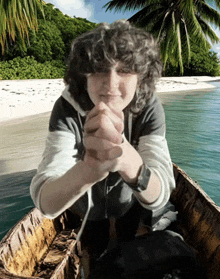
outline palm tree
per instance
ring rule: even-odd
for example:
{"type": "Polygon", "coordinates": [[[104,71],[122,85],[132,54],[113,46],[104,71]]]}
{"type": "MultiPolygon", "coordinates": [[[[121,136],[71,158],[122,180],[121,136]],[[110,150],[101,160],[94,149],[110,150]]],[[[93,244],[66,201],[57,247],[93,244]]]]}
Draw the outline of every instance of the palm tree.
{"type": "MultiPolygon", "coordinates": [[[[210,24],[220,27],[220,13],[209,5],[206,0],[112,0],[105,5],[106,11],[115,9],[117,11],[122,10],[135,10],[139,9],[140,10],[136,13],[128,20],[140,27],[146,27],[147,31],[153,34],[157,39],[160,45],[161,53],[161,57],[165,66],[168,61],[175,65],[179,65],[180,67],[181,73],[183,73],[183,56],[188,58],[188,62],[190,60],[191,46],[192,41],[197,43],[202,47],[208,49],[211,47],[209,42],[214,43],[219,42],[219,39],[211,27],[210,24]]],[[[208,2],[214,2],[218,8],[220,6],[220,0],[214,0],[208,2]]]]}
{"type": "Polygon", "coordinates": [[[12,39],[14,42],[18,33],[24,43],[25,36],[28,36],[28,29],[37,30],[37,8],[43,13],[43,9],[42,5],[46,3],[41,0],[0,0],[0,43],[3,53],[7,39],[12,39]]]}

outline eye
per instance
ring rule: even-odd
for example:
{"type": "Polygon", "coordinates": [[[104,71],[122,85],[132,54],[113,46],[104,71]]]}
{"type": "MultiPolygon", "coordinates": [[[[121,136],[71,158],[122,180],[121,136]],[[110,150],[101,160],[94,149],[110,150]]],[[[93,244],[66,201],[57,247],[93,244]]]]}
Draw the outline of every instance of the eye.
{"type": "Polygon", "coordinates": [[[87,74],[87,77],[101,77],[106,73],[101,73],[103,72],[99,73],[101,72],[97,72],[93,73],[87,74]]]}

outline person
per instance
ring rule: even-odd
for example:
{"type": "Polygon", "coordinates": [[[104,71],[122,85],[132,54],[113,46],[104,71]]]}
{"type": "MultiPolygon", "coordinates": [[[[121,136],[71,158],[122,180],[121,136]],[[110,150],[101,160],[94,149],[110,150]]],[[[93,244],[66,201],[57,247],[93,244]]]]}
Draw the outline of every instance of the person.
{"type": "Polygon", "coordinates": [[[119,20],[110,24],[102,23],[96,28],[79,36],[73,41],[65,75],[66,88],[55,104],[50,118],[49,131],[42,160],[32,181],[30,188],[31,196],[37,208],[48,218],[55,218],[66,210],[72,211],[73,215],[83,220],[87,213],[86,224],[82,237],[82,242],[93,255],[93,262],[98,259],[108,245],[109,233],[110,228],[114,228],[116,239],[130,239],[136,235],[140,224],[147,226],[152,230],[158,230],[164,228],[175,219],[175,210],[169,200],[172,191],[175,187],[175,183],[172,164],[165,135],[165,114],[160,100],[155,93],[155,85],[162,72],[162,64],[160,60],[159,49],[155,39],[144,30],[135,27],[125,20],[119,20]],[[169,223],[164,222],[165,218],[169,223]]]}

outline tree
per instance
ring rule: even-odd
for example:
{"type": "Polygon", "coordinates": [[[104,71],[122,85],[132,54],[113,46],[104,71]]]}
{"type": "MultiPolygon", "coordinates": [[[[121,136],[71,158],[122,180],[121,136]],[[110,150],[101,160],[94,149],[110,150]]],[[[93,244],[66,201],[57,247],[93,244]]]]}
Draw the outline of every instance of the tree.
{"type": "Polygon", "coordinates": [[[23,58],[27,56],[33,56],[38,62],[43,63],[47,61],[59,60],[64,62],[66,59],[70,51],[70,47],[73,39],[79,35],[96,27],[98,24],[90,22],[88,20],[80,18],[72,18],[68,15],[64,15],[59,9],[55,8],[52,4],[49,3],[44,5],[44,15],[41,14],[40,10],[38,10],[37,19],[38,17],[38,30],[36,31],[29,29],[29,34],[28,38],[24,38],[24,43],[22,43],[22,39],[18,35],[18,31],[16,31],[16,41],[11,41],[6,45],[4,53],[1,56],[1,45],[0,48],[0,61],[6,61],[11,60],[19,56],[23,58]]]}
{"type": "MultiPolygon", "coordinates": [[[[192,43],[191,54],[191,58],[189,63],[188,64],[187,57],[183,57],[184,75],[189,76],[219,76],[220,74],[220,61],[216,53],[210,50],[207,51],[206,49],[202,48],[197,44],[196,43],[192,43]]],[[[167,63],[167,65],[165,71],[165,76],[178,76],[179,74],[179,68],[174,66],[170,63],[167,63]]]]}
{"type": "Polygon", "coordinates": [[[56,24],[52,21],[46,21],[42,19],[38,19],[38,30],[36,33],[30,32],[29,41],[30,39],[30,44],[27,48],[27,49],[26,55],[35,57],[36,60],[42,63],[47,61],[56,60],[64,60],[65,48],[64,42],[63,42],[60,30],[57,28],[56,24]]]}
{"type": "Polygon", "coordinates": [[[24,43],[24,39],[28,34],[29,28],[33,30],[37,30],[37,8],[43,13],[43,7],[44,1],[40,0],[0,0],[0,43],[3,53],[8,39],[15,41],[17,30],[19,35],[24,43]]]}
{"type": "MultiPolygon", "coordinates": [[[[106,11],[115,9],[117,11],[124,9],[125,10],[132,10],[141,9],[128,20],[140,27],[146,27],[147,31],[153,34],[157,39],[160,45],[161,53],[161,58],[165,66],[168,61],[175,66],[179,65],[181,74],[183,71],[183,55],[187,57],[189,63],[191,56],[191,43],[192,41],[199,45],[203,48],[207,50],[211,47],[208,39],[213,43],[219,42],[219,39],[211,27],[210,24],[220,27],[220,13],[209,5],[206,0],[112,0],[105,5],[106,11]]],[[[214,0],[208,2],[215,2],[216,6],[220,8],[220,0],[214,0]]]]}

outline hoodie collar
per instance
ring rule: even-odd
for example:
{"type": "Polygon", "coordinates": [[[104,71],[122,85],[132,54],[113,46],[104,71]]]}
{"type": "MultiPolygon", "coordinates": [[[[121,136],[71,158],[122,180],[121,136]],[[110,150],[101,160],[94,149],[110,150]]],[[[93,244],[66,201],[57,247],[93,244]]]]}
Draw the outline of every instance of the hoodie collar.
{"type": "MultiPolygon", "coordinates": [[[[69,85],[67,85],[63,91],[62,93],[62,97],[71,104],[76,111],[83,117],[85,117],[87,113],[87,112],[83,110],[80,106],[74,99],[71,95],[69,91],[69,85]]],[[[128,139],[130,143],[131,141],[132,127],[132,123],[133,115],[130,111],[128,117],[128,139]]]]}
{"type": "Polygon", "coordinates": [[[82,116],[84,116],[82,117],[86,116],[86,111],[83,110],[80,106],[74,99],[71,95],[69,91],[69,85],[67,85],[63,91],[62,93],[62,97],[71,104],[76,111],[82,116]]]}

